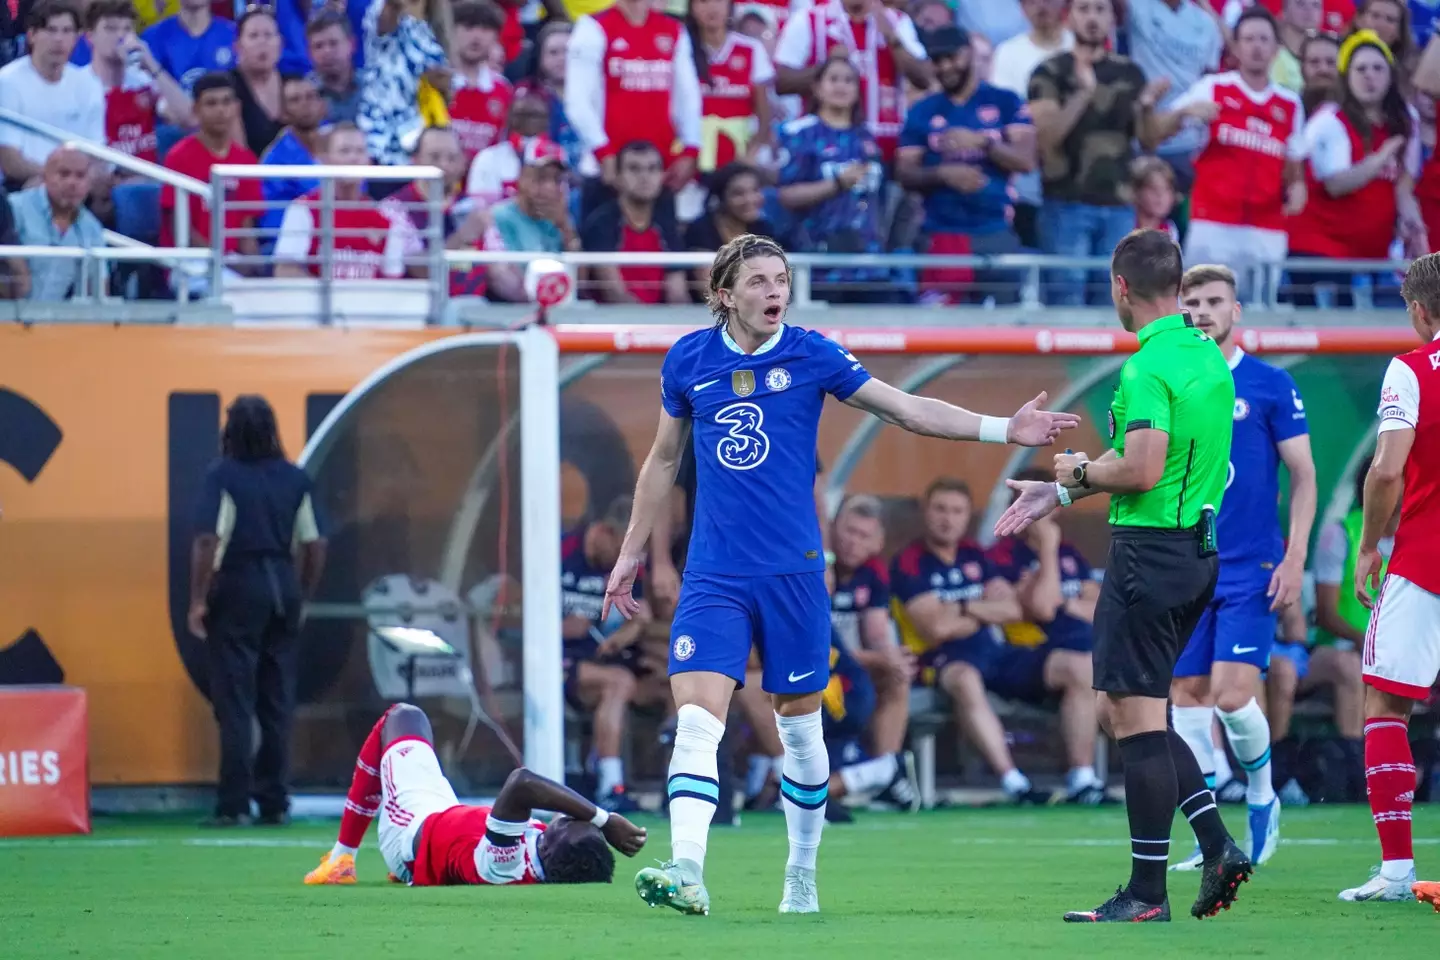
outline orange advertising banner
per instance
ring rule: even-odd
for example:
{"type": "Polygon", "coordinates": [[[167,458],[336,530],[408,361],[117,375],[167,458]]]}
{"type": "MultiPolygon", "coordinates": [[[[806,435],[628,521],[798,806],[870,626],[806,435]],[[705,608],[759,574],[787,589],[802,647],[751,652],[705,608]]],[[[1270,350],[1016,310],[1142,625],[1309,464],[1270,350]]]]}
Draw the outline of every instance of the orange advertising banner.
{"type": "Polygon", "coordinates": [[[0,688],[0,837],[90,832],[87,768],[86,691],[70,687],[36,686],[0,688]]]}
{"type": "Polygon", "coordinates": [[[263,393],[275,409],[286,452],[296,457],[315,423],[342,396],[383,363],[446,332],[418,330],[270,329],[8,325],[0,328],[0,556],[0,683],[65,683],[86,690],[92,715],[91,776],[93,784],[213,782],[216,766],[215,728],[208,703],[186,671],[188,635],[174,619],[166,591],[185,590],[184,562],[177,581],[172,556],[187,553],[198,479],[217,448],[224,406],[241,393],[263,393]]]}

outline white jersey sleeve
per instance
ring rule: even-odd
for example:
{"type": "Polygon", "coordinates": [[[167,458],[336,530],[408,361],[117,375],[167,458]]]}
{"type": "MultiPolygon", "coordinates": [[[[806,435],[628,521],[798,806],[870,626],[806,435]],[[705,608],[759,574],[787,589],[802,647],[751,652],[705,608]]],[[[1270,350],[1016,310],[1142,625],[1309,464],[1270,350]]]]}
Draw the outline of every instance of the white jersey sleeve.
{"type": "Polygon", "coordinates": [[[308,205],[292,201],[286,206],[279,229],[273,255],[278,262],[300,263],[304,264],[310,255],[314,228],[314,220],[308,205]]]}
{"type": "Polygon", "coordinates": [[[907,53],[919,60],[924,61],[928,60],[928,54],[920,40],[913,20],[907,14],[901,14],[895,24],[897,37],[907,53]]]}
{"type": "Polygon", "coordinates": [[[747,37],[748,45],[752,52],[751,73],[750,81],[753,87],[762,87],[770,85],[775,80],[775,68],[767,52],[762,44],[747,37]]]}
{"type": "Polygon", "coordinates": [[[1213,102],[1215,98],[1215,84],[1220,75],[1212,75],[1203,76],[1169,103],[1166,108],[1167,112],[1176,112],[1198,103],[1205,102],[1213,102]]]}
{"type": "Polygon", "coordinates": [[[776,65],[794,69],[803,69],[808,66],[812,55],[813,38],[812,33],[812,18],[807,14],[792,13],[792,16],[787,20],[780,33],[774,53],[774,61],[776,65]]]}
{"type": "Polygon", "coordinates": [[[475,861],[478,877],[487,884],[502,885],[517,883],[525,880],[531,867],[530,861],[538,834],[535,821],[515,822],[502,821],[492,816],[486,820],[486,834],[476,848],[475,861]]]}
{"type": "Polygon", "coordinates": [[[671,119],[678,139],[684,147],[698,150],[701,139],[702,100],[699,80],[694,60],[689,30],[682,30],[673,52],[674,79],[671,95],[671,119]]]}
{"type": "Polygon", "coordinates": [[[1337,585],[1344,581],[1344,567],[1348,553],[1348,538],[1343,524],[1337,521],[1323,526],[1317,541],[1313,569],[1316,584],[1337,585]]]}
{"type": "Polygon", "coordinates": [[[1286,159],[1292,161],[1302,161],[1307,158],[1309,146],[1305,133],[1307,122],[1304,105],[1300,103],[1297,107],[1294,125],[1286,146],[1286,159]]]}
{"type": "Polygon", "coordinates": [[[1304,135],[1307,154],[1315,177],[1322,181],[1348,169],[1353,165],[1352,147],[1348,133],[1335,110],[1332,106],[1319,112],[1307,122],[1304,135]]]}
{"type": "Polygon", "coordinates": [[[503,197],[506,172],[517,173],[519,166],[518,159],[510,163],[505,162],[514,158],[514,149],[506,140],[478,151],[471,163],[466,184],[466,193],[487,205],[495,204],[503,197]]]}
{"type": "Polygon", "coordinates": [[[609,142],[604,126],[606,81],[603,70],[603,62],[606,49],[606,38],[603,30],[593,16],[583,15],[576,21],[566,48],[567,58],[564,103],[565,114],[587,150],[598,151],[609,142]]]}
{"type": "Polygon", "coordinates": [[[388,278],[399,278],[404,276],[406,271],[405,260],[410,243],[409,237],[410,231],[398,220],[392,218],[388,229],[384,248],[381,275],[388,278]]]}
{"type": "Polygon", "coordinates": [[[1378,415],[1380,419],[1378,432],[1406,429],[1416,429],[1418,425],[1420,394],[1419,381],[1412,369],[1397,357],[1391,361],[1384,378],[1378,415]]]}

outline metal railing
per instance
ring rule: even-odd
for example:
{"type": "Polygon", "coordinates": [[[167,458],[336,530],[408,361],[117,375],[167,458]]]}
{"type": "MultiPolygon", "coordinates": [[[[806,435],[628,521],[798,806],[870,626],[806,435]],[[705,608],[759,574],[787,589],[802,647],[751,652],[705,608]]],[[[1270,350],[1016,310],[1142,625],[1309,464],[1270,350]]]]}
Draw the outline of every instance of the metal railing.
{"type": "MultiPolygon", "coordinates": [[[[151,162],[143,160],[101,144],[75,137],[72,133],[15,112],[7,108],[0,107],[0,123],[14,126],[78,151],[96,160],[171,187],[184,194],[198,196],[208,203],[212,196],[210,185],[151,162]]],[[[173,213],[173,230],[177,242],[188,238],[190,234],[190,203],[176,202],[173,213]]],[[[121,235],[106,231],[107,242],[114,244],[121,235]]],[[[182,286],[178,295],[182,302],[186,300],[188,292],[182,286]]],[[[170,255],[165,261],[181,259],[170,255]]],[[[130,241],[128,247],[138,241],[130,241]]]]}
{"type": "MultiPolygon", "coordinates": [[[[318,220],[313,225],[320,242],[315,264],[318,274],[322,318],[332,315],[334,300],[334,269],[337,233],[335,184],[337,180],[427,182],[435,188],[428,191],[426,229],[419,235],[425,240],[427,273],[430,289],[429,322],[437,323],[444,312],[449,290],[449,271],[445,257],[443,172],[434,166],[306,165],[236,165],[220,164],[210,168],[211,188],[213,192],[209,295],[216,298],[222,290],[226,262],[273,262],[273,258],[239,256],[225,253],[226,238],[242,235],[225,227],[227,210],[250,210],[227,197],[223,181],[236,178],[268,180],[319,180],[318,220]]],[[[250,230],[247,235],[258,237],[266,231],[250,230]]]]}

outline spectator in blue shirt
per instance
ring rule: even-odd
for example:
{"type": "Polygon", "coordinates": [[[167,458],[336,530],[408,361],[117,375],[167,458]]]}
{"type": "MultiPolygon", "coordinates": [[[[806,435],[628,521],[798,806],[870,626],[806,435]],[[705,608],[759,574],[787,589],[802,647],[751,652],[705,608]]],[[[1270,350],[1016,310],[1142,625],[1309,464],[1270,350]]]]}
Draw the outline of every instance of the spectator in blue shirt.
{"type": "MultiPolygon", "coordinates": [[[[1018,252],[1020,244],[1011,224],[1010,174],[1029,172],[1035,165],[1036,142],[1027,104],[1015,94],[981,81],[973,68],[970,37],[963,29],[950,25],[927,34],[927,50],[943,89],[910,107],[897,156],[897,176],[904,186],[925,193],[925,228],[931,254],[1006,254],[1018,252]]],[[[1004,271],[941,267],[925,269],[920,279],[924,298],[948,303],[992,297],[998,302],[1015,301],[1020,279],[1004,271]]]]}
{"type": "MultiPolygon", "coordinates": [[[[91,162],[89,157],[75,149],[62,145],[51,152],[44,163],[43,184],[8,195],[19,244],[27,246],[97,248],[105,247],[102,225],[83,205],[91,186],[91,162]]],[[[39,301],[64,301],[79,292],[81,285],[81,270],[92,266],[79,259],[57,258],[34,258],[29,263],[30,285],[27,299],[39,301]]]]}
{"type": "MultiPolygon", "coordinates": [[[[779,201],[796,218],[788,249],[797,252],[872,254],[883,252],[880,224],[884,173],[880,149],[861,118],[859,106],[860,83],[857,71],[845,58],[834,57],[822,65],[814,80],[814,95],[809,115],[782,125],[780,137],[779,201]]],[[[880,303],[894,301],[888,269],[869,267],[840,267],[814,270],[813,297],[841,303],[880,303]]]]}
{"type": "Polygon", "coordinates": [[[212,14],[210,0],[180,0],[179,14],[159,21],[144,32],[142,38],[166,73],[177,79],[188,94],[193,94],[193,83],[206,72],[231,70],[235,63],[233,50],[236,39],[236,26],[231,20],[216,19],[212,14]]]}
{"type": "MultiPolygon", "coordinates": [[[[325,119],[326,104],[314,82],[309,77],[289,76],[284,79],[282,86],[282,117],[287,125],[260,158],[261,165],[314,165],[321,146],[320,126],[325,119]]],[[[262,179],[261,186],[266,205],[256,224],[263,232],[260,238],[262,251],[267,252],[272,247],[286,207],[291,201],[317,188],[320,180],[313,178],[262,179]]]]}
{"type": "Polygon", "coordinates": [[[361,89],[354,61],[355,42],[348,18],[336,11],[327,8],[308,23],[306,30],[310,60],[314,69],[310,75],[327,103],[328,111],[326,118],[330,123],[355,122],[358,115],[361,89]]]}

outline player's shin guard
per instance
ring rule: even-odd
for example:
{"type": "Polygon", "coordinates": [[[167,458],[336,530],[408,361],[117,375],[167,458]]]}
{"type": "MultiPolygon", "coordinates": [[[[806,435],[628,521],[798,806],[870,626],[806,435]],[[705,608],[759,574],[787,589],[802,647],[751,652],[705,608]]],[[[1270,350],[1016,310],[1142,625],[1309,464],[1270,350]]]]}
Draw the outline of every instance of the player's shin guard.
{"type": "Polygon", "coordinates": [[[672,857],[677,861],[689,861],[703,867],[709,830],[719,797],[717,752],[725,729],[724,723],[698,705],[686,704],[677,710],[677,724],[667,786],[672,840],[672,857]]]}
{"type": "Polygon", "coordinates": [[[824,738],[821,711],[809,714],[789,717],[776,714],[777,729],[784,749],[784,761],[781,791],[790,847],[787,867],[815,869],[817,852],[825,822],[825,810],[828,796],[829,760],[824,738]]]}
{"type": "Polygon", "coordinates": [[[382,797],[382,787],[379,775],[383,728],[391,710],[387,710],[373,726],[359,752],[344,806],[337,842],[332,851],[333,855],[354,854],[362,843],[369,826],[378,812],[382,797]]]}
{"type": "Polygon", "coordinates": [[[1175,766],[1166,732],[1150,730],[1118,740],[1124,771],[1126,802],[1132,848],[1132,871],[1128,891],[1135,898],[1147,904],[1162,904],[1166,898],[1166,876],[1170,831],[1177,799],[1175,766]]]}
{"type": "Polygon", "coordinates": [[[1172,727],[1167,733],[1178,791],[1179,809],[1189,822],[1204,857],[1210,859],[1221,854],[1229,837],[1218,810],[1213,792],[1207,787],[1193,752],[1172,727]]]}
{"type": "Polygon", "coordinates": [[[1366,779],[1371,809],[1382,849],[1382,875],[1389,879],[1403,878],[1413,870],[1412,807],[1417,776],[1406,723],[1400,719],[1386,718],[1369,720],[1364,727],[1366,779]]]}
{"type": "Polygon", "coordinates": [[[1215,767],[1216,761],[1215,750],[1211,734],[1214,711],[1212,707],[1204,706],[1181,707],[1176,705],[1172,710],[1173,728],[1191,749],[1207,786],[1212,790],[1216,787],[1215,767]]]}
{"type": "Polygon", "coordinates": [[[1240,766],[1247,774],[1247,803],[1252,806],[1268,805],[1275,796],[1272,780],[1271,755],[1271,734],[1268,720],[1256,700],[1252,698],[1245,706],[1233,712],[1217,711],[1225,730],[1228,741],[1240,766]]]}

